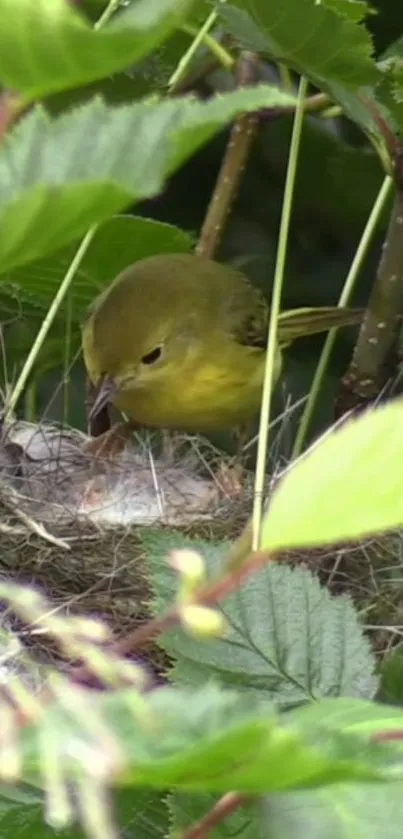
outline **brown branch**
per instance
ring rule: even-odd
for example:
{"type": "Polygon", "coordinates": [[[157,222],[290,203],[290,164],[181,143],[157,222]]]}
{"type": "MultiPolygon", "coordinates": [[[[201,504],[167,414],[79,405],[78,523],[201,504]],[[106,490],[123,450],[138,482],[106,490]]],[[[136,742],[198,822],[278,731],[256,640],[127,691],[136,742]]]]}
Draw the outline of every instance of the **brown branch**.
{"type": "MultiPolygon", "coordinates": [[[[312,114],[323,111],[331,105],[332,101],[327,94],[321,93],[317,93],[309,97],[305,100],[303,109],[305,113],[312,113],[312,114]]],[[[295,107],[294,103],[289,105],[280,106],[269,108],[264,108],[259,111],[259,117],[263,120],[270,120],[281,117],[293,115],[295,112],[295,107]]]]}
{"type": "MultiPolygon", "coordinates": [[[[197,255],[206,258],[213,258],[220,240],[226,220],[232,206],[253,140],[256,134],[259,118],[259,113],[249,113],[239,117],[232,128],[228,144],[218,177],[195,251],[197,255]]],[[[253,53],[243,52],[240,57],[236,72],[237,83],[239,87],[254,84],[258,78],[259,72],[259,60],[253,53]]]]}
{"type": "Polygon", "coordinates": [[[22,102],[18,94],[11,93],[10,91],[4,91],[0,96],[0,142],[2,141],[6,133],[17,117],[21,114],[25,107],[22,102]]]}
{"type": "Polygon", "coordinates": [[[370,738],[372,743],[376,743],[389,742],[399,740],[403,740],[403,730],[399,729],[393,730],[381,731],[376,733],[370,738]]]}
{"type": "Polygon", "coordinates": [[[388,372],[388,362],[395,349],[399,323],[403,309],[403,190],[398,187],[396,194],[382,255],[364,319],[359,334],[351,363],[342,383],[341,395],[339,399],[339,414],[370,401],[377,397],[385,386],[393,371],[388,372]]]}
{"type": "Polygon", "coordinates": [[[209,832],[235,811],[247,801],[246,797],[236,792],[230,792],[223,796],[208,813],[197,822],[192,825],[179,835],[179,839],[205,839],[209,832]]]}
{"type": "Polygon", "coordinates": [[[384,140],[386,149],[391,161],[393,161],[396,155],[398,141],[391,128],[373,100],[366,96],[361,96],[359,98],[372,117],[380,133],[384,140]]]}

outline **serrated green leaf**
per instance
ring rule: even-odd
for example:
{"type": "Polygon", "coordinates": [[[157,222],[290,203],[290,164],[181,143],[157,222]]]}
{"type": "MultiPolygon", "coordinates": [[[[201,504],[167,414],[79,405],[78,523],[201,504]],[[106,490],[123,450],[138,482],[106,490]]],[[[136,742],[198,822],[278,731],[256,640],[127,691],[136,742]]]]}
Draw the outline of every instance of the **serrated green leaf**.
{"type": "Polygon", "coordinates": [[[315,81],[332,81],[353,89],[360,86],[375,83],[379,74],[372,58],[372,44],[367,30],[314,0],[289,0],[286,4],[281,0],[268,3],[264,0],[236,0],[232,3],[219,5],[219,12],[227,28],[243,47],[288,63],[315,81]]]}
{"type": "Polygon", "coordinates": [[[398,137],[402,135],[403,131],[403,97],[402,93],[403,87],[403,74],[400,70],[401,76],[399,84],[399,72],[390,71],[385,73],[384,77],[375,88],[373,93],[374,103],[376,110],[387,124],[390,133],[398,137]]]}
{"type": "Polygon", "coordinates": [[[132,202],[159,194],[167,177],[223,126],[241,112],[279,104],[294,102],[294,98],[266,85],[254,87],[215,97],[204,104],[191,97],[157,103],[141,102],[129,106],[109,107],[97,100],[53,120],[48,119],[42,108],[36,108],[7,136],[0,153],[0,261],[2,273],[53,252],[82,235],[93,225],[100,223],[132,202]]]}
{"type": "Polygon", "coordinates": [[[322,0],[322,5],[353,22],[360,23],[367,15],[375,13],[374,9],[369,4],[363,0],[322,0]]]}
{"type": "Polygon", "coordinates": [[[345,540],[356,540],[363,536],[393,529],[403,524],[403,481],[400,464],[403,453],[402,427],[403,419],[403,403],[398,401],[377,407],[361,416],[347,420],[342,427],[329,433],[287,471],[272,497],[262,528],[262,546],[271,551],[289,548],[335,543],[345,540]]]}
{"type": "Polygon", "coordinates": [[[156,47],[179,23],[191,6],[191,0],[140,0],[115,16],[111,22],[97,31],[90,25],[73,5],[64,0],[0,0],[0,80],[3,85],[24,94],[25,100],[31,100],[54,92],[84,84],[108,76],[139,60],[156,47]]]}
{"type": "MultiPolygon", "coordinates": [[[[158,795],[148,790],[137,789],[134,796],[132,789],[117,791],[113,798],[113,813],[115,821],[124,835],[129,835],[129,831],[134,831],[137,839],[160,839],[161,835],[166,835],[168,828],[168,813],[166,805],[158,795]]],[[[45,823],[43,806],[38,805],[26,806],[9,805],[0,803],[0,839],[54,839],[57,834],[66,839],[85,839],[89,835],[78,826],[72,826],[56,834],[52,828],[45,823]]]]}
{"type": "MultiPolygon", "coordinates": [[[[160,638],[161,645],[176,661],[170,677],[177,683],[198,686],[213,678],[226,685],[276,701],[283,708],[315,698],[344,695],[370,697],[376,690],[377,681],[373,674],[374,661],[367,641],[364,637],[351,601],[347,596],[333,597],[308,570],[272,563],[244,582],[238,591],[218,604],[226,619],[227,627],[224,638],[205,641],[192,638],[178,627],[160,638]]],[[[142,531],[140,535],[147,557],[150,581],[154,594],[153,609],[159,614],[175,602],[177,579],[164,558],[171,549],[188,546],[204,555],[210,576],[217,574],[227,550],[226,546],[217,547],[201,541],[181,540],[179,536],[142,531]]]]}

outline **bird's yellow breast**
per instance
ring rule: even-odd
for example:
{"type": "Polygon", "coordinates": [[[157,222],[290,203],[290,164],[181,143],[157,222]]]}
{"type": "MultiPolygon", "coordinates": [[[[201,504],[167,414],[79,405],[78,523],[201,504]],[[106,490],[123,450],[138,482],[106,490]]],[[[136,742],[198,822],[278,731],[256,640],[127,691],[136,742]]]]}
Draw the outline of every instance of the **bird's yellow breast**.
{"type": "Polygon", "coordinates": [[[247,422],[258,412],[260,404],[264,369],[264,354],[249,356],[247,349],[242,349],[245,354],[241,364],[225,367],[212,363],[202,363],[191,370],[177,370],[176,376],[167,378],[154,387],[135,387],[120,394],[116,400],[117,407],[141,424],[158,427],[175,428],[190,431],[210,431],[228,428],[247,422]]]}

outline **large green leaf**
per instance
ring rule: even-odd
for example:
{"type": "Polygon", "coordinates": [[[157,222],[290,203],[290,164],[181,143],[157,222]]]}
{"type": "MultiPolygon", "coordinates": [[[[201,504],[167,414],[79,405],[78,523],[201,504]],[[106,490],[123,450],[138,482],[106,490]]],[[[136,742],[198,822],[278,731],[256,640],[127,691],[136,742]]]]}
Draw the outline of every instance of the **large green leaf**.
{"type": "Polygon", "coordinates": [[[38,259],[84,234],[87,229],[121,210],[130,203],[159,193],[167,177],[223,126],[241,112],[277,104],[294,103],[294,99],[272,87],[261,85],[254,87],[215,97],[204,104],[191,97],[157,103],[141,102],[128,106],[108,107],[98,100],[51,121],[41,108],[34,109],[9,135],[0,152],[0,262],[2,274],[14,267],[38,259]]]}
{"type": "MultiPolygon", "coordinates": [[[[185,790],[227,792],[233,789],[252,794],[310,787],[346,780],[382,780],[403,778],[402,745],[398,743],[374,743],[368,735],[344,730],[342,719],[338,727],[325,727],[323,714],[318,724],[313,718],[300,724],[292,714],[279,717],[267,702],[257,703],[210,683],[195,692],[164,687],[141,696],[133,689],[95,695],[92,707],[92,723],[86,724],[84,712],[74,714],[74,706],[67,712],[60,706],[50,706],[35,727],[25,728],[20,739],[22,767],[33,781],[43,785],[41,741],[37,734],[45,727],[54,758],[61,760],[65,779],[74,780],[79,789],[83,775],[98,777],[96,762],[90,765],[77,745],[84,741],[88,748],[102,748],[102,731],[108,731],[109,748],[119,749],[124,761],[115,770],[111,759],[111,782],[116,786],[150,787],[162,790],[174,787],[185,790]]],[[[401,719],[398,728],[403,731],[403,719],[401,719]]]]}
{"type": "Polygon", "coordinates": [[[305,836],[311,839],[400,839],[402,833],[403,811],[403,784],[399,782],[386,784],[340,784],[316,791],[311,791],[269,796],[262,801],[259,821],[261,828],[259,839],[294,839],[305,836]]]}
{"type": "MultiPolygon", "coordinates": [[[[285,565],[270,563],[261,571],[244,582],[240,589],[220,603],[227,625],[224,638],[206,641],[196,640],[177,627],[162,637],[160,643],[175,660],[171,677],[175,683],[198,686],[213,678],[224,684],[276,701],[280,706],[287,707],[315,698],[342,695],[370,697],[375,692],[377,681],[373,675],[374,661],[359,625],[353,605],[348,597],[332,597],[309,571],[298,568],[293,570],[285,565]]],[[[217,574],[227,546],[215,547],[208,543],[180,539],[178,535],[171,535],[142,531],[141,538],[146,552],[151,584],[155,595],[154,609],[159,615],[174,602],[177,583],[175,574],[164,559],[169,551],[181,547],[189,547],[203,553],[210,575],[217,574]]]]}
{"type": "Polygon", "coordinates": [[[378,71],[371,56],[372,48],[370,36],[365,28],[348,19],[338,12],[328,8],[327,4],[319,3],[314,0],[279,0],[236,0],[228,4],[219,5],[220,14],[227,28],[245,48],[286,62],[314,80],[321,82],[332,81],[354,89],[360,86],[373,84],[378,79],[378,71]]]}
{"type": "Polygon", "coordinates": [[[401,399],[393,403],[377,407],[361,416],[347,420],[340,429],[330,432],[303,457],[288,469],[274,493],[263,525],[262,545],[269,550],[334,543],[349,540],[395,528],[403,524],[403,479],[400,464],[403,453],[402,425],[403,421],[403,405],[401,399]]]}
{"type": "Polygon", "coordinates": [[[56,91],[90,82],[107,76],[137,61],[156,47],[182,19],[192,4],[192,0],[139,0],[115,16],[111,22],[96,32],[73,5],[64,0],[0,0],[0,80],[2,84],[23,94],[27,101],[56,91]]]}
{"type": "MultiPolygon", "coordinates": [[[[377,784],[337,784],[315,791],[305,791],[267,796],[259,802],[241,806],[215,826],[213,836],[224,839],[235,836],[239,839],[298,839],[306,836],[312,839],[379,839],[401,839],[403,812],[403,783],[377,784]]],[[[170,795],[169,804],[174,835],[179,835],[208,813],[217,802],[217,796],[178,792],[170,795]]]]}

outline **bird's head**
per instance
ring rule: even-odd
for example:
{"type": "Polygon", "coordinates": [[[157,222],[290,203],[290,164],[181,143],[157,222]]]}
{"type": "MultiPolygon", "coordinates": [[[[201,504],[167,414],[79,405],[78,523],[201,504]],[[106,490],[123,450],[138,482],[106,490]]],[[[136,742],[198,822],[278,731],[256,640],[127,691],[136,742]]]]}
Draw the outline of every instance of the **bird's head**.
{"type": "Polygon", "coordinates": [[[104,407],[126,392],[131,391],[150,389],[154,390],[158,383],[165,380],[169,375],[170,366],[176,361],[175,348],[167,335],[166,340],[150,341],[151,349],[143,351],[143,347],[139,345],[135,347],[131,343],[130,354],[126,354],[121,343],[119,347],[120,353],[116,355],[112,364],[108,363],[108,358],[102,359],[103,353],[101,352],[97,364],[100,374],[97,381],[95,397],[91,412],[90,418],[97,416],[104,407]]]}
{"type": "Polygon", "coordinates": [[[183,267],[181,258],[173,264],[173,276],[166,276],[166,263],[159,260],[152,260],[150,269],[147,263],[136,264],[121,274],[116,282],[96,300],[83,327],[83,349],[85,363],[91,379],[97,387],[91,417],[95,417],[106,404],[117,401],[129,391],[158,394],[163,389],[169,389],[175,400],[175,391],[183,371],[194,363],[198,353],[203,349],[204,320],[199,301],[192,298],[192,286],[188,279],[190,266],[186,260],[183,267]]]}

